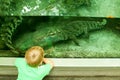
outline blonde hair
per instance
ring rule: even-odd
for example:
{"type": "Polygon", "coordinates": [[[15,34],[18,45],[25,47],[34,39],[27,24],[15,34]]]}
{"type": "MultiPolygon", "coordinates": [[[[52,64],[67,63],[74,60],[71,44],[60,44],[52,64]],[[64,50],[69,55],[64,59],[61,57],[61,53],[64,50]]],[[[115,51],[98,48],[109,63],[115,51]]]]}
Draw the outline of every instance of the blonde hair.
{"type": "Polygon", "coordinates": [[[42,48],[39,46],[34,46],[32,47],[26,51],[25,56],[25,57],[27,64],[31,66],[32,67],[37,67],[42,61],[44,56],[44,52],[43,48],[42,48]]]}

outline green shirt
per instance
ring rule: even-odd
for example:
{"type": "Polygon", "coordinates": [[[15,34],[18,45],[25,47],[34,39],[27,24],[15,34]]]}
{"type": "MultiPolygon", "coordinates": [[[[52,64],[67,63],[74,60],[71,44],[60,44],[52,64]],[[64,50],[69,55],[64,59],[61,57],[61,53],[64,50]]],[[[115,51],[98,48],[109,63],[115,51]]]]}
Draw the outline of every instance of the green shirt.
{"type": "Polygon", "coordinates": [[[48,64],[42,65],[36,68],[30,67],[26,62],[24,58],[17,58],[15,62],[15,66],[17,67],[18,71],[18,76],[17,80],[42,80],[45,76],[49,74],[49,73],[52,68],[50,64],[48,64]]]}

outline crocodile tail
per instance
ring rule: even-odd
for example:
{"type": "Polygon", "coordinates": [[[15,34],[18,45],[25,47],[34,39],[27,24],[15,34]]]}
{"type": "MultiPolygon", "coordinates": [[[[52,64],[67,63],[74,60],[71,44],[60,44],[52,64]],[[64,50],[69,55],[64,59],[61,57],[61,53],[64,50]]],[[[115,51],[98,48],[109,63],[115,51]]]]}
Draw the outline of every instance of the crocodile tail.
{"type": "Polygon", "coordinates": [[[101,22],[101,25],[103,25],[107,24],[107,20],[106,19],[102,19],[104,20],[101,22]]]}
{"type": "Polygon", "coordinates": [[[96,29],[101,29],[107,24],[107,20],[105,19],[104,18],[101,22],[97,21],[96,25],[96,29]]]}

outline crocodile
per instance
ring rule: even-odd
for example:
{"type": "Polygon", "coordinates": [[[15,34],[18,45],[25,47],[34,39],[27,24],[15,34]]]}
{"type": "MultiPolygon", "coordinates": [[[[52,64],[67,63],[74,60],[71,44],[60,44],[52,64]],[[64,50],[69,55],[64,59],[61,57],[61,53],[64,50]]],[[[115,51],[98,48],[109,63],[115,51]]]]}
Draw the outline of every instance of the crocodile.
{"type": "Polygon", "coordinates": [[[105,19],[101,20],[103,21],[73,21],[69,23],[64,25],[63,27],[58,27],[60,28],[56,29],[57,30],[53,32],[55,33],[49,33],[49,35],[44,37],[44,38],[41,39],[36,42],[36,45],[39,41],[40,45],[40,46],[44,47],[53,45],[55,43],[60,41],[69,40],[71,39],[72,40],[78,45],[80,44],[77,42],[77,36],[79,36],[83,34],[87,35],[89,31],[97,30],[101,29],[107,24],[107,20],[105,19]]]}

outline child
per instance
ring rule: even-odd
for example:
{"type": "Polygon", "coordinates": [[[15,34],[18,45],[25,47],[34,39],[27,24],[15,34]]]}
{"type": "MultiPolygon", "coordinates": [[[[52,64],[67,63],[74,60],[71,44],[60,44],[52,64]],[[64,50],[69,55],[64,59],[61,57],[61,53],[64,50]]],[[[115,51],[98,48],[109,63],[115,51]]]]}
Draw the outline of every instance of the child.
{"type": "Polygon", "coordinates": [[[17,80],[42,80],[45,76],[49,74],[49,73],[53,67],[54,64],[52,63],[54,62],[46,58],[44,58],[44,51],[41,47],[37,46],[34,46],[32,47],[26,51],[25,56],[25,58],[17,58],[15,62],[15,66],[17,67],[18,71],[18,76],[17,80]],[[43,63],[45,64],[42,64],[43,63]]]}

